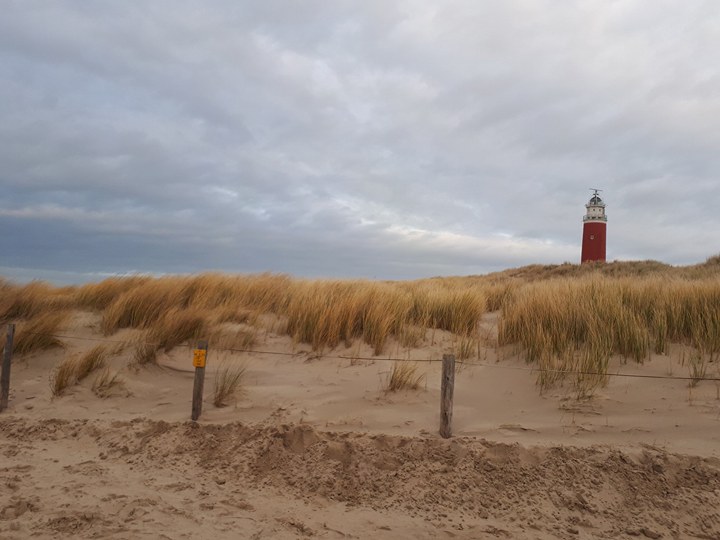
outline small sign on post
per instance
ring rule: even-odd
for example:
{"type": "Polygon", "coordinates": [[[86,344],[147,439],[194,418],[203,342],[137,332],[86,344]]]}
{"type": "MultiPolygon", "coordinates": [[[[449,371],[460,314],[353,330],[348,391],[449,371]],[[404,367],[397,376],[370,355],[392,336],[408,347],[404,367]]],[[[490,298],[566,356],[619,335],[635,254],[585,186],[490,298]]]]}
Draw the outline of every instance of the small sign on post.
{"type": "Polygon", "coordinates": [[[202,410],[202,404],[204,383],[205,371],[207,357],[208,341],[200,340],[193,352],[193,365],[195,368],[195,373],[193,390],[191,419],[195,421],[200,417],[202,410]]]}
{"type": "Polygon", "coordinates": [[[7,408],[9,399],[10,375],[12,356],[15,325],[13,324],[8,324],[5,344],[3,354],[1,371],[0,376],[0,412],[7,408]]]}
{"type": "Polygon", "coordinates": [[[206,364],[207,351],[206,349],[196,348],[193,353],[193,366],[196,368],[204,368],[206,364]]]}

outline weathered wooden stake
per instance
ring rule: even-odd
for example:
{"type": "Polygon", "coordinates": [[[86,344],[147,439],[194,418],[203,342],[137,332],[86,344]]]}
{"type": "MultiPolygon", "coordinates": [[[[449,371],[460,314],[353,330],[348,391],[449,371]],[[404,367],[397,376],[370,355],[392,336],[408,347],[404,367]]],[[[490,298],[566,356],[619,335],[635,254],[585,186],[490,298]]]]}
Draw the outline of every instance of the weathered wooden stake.
{"type": "Polygon", "coordinates": [[[442,370],[441,389],[440,431],[440,435],[444,438],[450,438],[452,433],[452,423],[453,403],[455,372],[455,356],[451,354],[447,354],[443,356],[442,370]]]}
{"type": "Polygon", "coordinates": [[[202,340],[198,342],[193,354],[193,364],[195,367],[195,371],[193,391],[191,420],[195,421],[200,417],[202,410],[202,404],[206,362],[208,345],[207,341],[202,340]]]}
{"type": "Polygon", "coordinates": [[[2,366],[0,374],[0,412],[7,408],[9,399],[10,375],[12,356],[15,325],[13,324],[8,324],[7,329],[7,333],[2,362],[2,366]]]}

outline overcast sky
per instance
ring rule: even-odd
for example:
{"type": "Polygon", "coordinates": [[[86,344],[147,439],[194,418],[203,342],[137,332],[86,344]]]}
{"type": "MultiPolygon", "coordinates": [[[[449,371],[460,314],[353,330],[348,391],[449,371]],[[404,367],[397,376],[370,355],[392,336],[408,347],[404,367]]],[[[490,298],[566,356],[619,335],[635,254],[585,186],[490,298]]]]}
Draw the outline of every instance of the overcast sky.
{"type": "Polygon", "coordinates": [[[0,274],[16,279],[45,278],[60,282],[82,281],[123,272],[271,271],[314,277],[363,277],[389,279],[482,273],[525,264],[579,262],[582,219],[592,186],[602,188],[608,215],[608,259],[656,259],[673,264],[697,263],[720,251],[720,61],[720,1],[541,1],[271,1],[150,2],[17,0],[3,2],[0,20],[0,274]]]}

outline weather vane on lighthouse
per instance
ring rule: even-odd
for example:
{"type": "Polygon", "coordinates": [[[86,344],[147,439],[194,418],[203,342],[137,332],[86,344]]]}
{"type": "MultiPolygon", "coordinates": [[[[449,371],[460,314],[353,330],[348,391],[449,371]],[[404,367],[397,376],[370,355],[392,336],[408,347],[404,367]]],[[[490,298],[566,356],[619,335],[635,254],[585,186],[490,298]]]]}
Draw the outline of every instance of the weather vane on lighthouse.
{"type": "Polygon", "coordinates": [[[583,218],[583,233],[581,259],[581,263],[593,261],[606,261],[606,237],[607,217],[605,213],[605,204],[599,195],[602,190],[597,188],[589,188],[594,192],[586,206],[586,214],[583,218]]]}

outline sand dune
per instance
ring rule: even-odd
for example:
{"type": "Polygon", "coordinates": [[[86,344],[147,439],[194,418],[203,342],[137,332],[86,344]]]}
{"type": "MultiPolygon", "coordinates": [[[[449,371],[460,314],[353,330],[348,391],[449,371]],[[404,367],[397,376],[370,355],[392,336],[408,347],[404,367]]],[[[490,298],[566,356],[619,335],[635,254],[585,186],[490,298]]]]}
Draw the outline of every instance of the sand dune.
{"type": "MultiPolygon", "coordinates": [[[[52,369],[64,358],[80,355],[97,342],[65,339],[66,347],[29,355],[14,360],[10,408],[0,415],[0,480],[5,487],[0,502],[0,538],[298,538],[309,537],[336,538],[720,538],[720,402],[717,384],[705,380],[692,390],[683,380],[614,378],[590,400],[576,400],[570,387],[539,393],[534,375],[512,350],[485,346],[474,364],[464,365],[457,373],[453,439],[438,438],[440,364],[418,363],[426,381],[419,390],[389,393],[382,388],[393,364],[380,358],[351,361],[336,356],[373,357],[369,346],[341,347],[322,356],[269,331],[260,336],[256,349],[293,355],[209,353],[205,409],[199,424],[189,422],[193,370],[190,349],[181,346],[159,356],[157,366],[129,368],[133,348],[117,345],[109,362],[124,382],[104,400],[92,393],[92,376],[53,399],[48,382],[52,369]],[[230,407],[214,408],[209,397],[218,365],[245,364],[245,392],[230,407]]],[[[687,375],[672,348],[668,356],[653,356],[641,367],[615,358],[609,372],[687,375]]],[[[441,358],[453,336],[438,330],[423,348],[408,350],[390,343],[384,354],[422,360],[441,358]]],[[[77,313],[65,333],[88,339],[101,339],[97,314],[77,313]]],[[[116,341],[136,339],[139,334],[127,329],[111,337],[116,341]]],[[[484,323],[491,332],[495,319],[490,314],[484,323]]]]}

